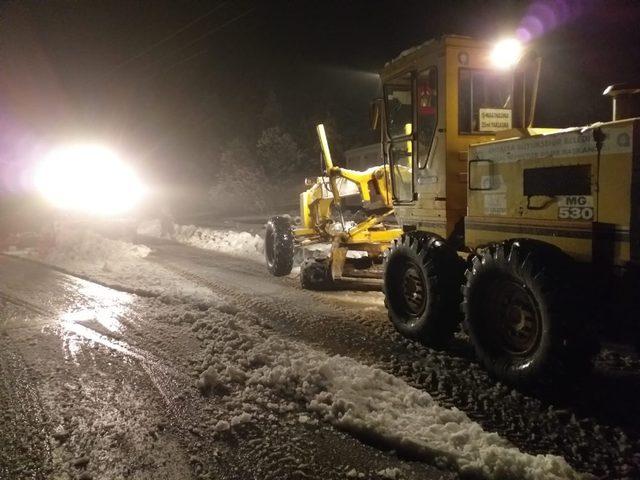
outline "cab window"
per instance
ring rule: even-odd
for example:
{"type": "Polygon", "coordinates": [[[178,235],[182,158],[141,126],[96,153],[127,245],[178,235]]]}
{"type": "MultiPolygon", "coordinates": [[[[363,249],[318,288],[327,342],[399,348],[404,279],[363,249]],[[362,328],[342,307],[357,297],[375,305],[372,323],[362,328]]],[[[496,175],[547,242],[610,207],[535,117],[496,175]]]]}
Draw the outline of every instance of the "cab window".
{"type": "Polygon", "coordinates": [[[391,84],[385,86],[385,96],[387,112],[387,130],[390,137],[396,138],[412,134],[413,110],[413,99],[411,89],[411,75],[407,74],[397,79],[391,84]]]}
{"type": "Polygon", "coordinates": [[[491,134],[501,130],[511,129],[512,124],[512,95],[513,87],[512,74],[480,70],[461,69],[459,79],[459,134],[491,134]]]}
{"type": "Polygon", "coordinates": [[[417,138],[418,168],[426,168],[431,150],[434,136],[436,131],[438,118],[438,96],[437,71],[435,67],[431,67],[418,74],[416,86],[417,126],[417,138]]]}
{"type": "Polygon", "coordinates": [[[413,155],[412,151],[413,135],[414,96],[412,90],[413,79],[410,72],[394,80],[384,87],[387,116],[387,132],[390,139],[389,158],[391,170],[392,189],[394,200],[400,202],[409,202],[413,200],[414,193],[413,186],[413,155]]]}

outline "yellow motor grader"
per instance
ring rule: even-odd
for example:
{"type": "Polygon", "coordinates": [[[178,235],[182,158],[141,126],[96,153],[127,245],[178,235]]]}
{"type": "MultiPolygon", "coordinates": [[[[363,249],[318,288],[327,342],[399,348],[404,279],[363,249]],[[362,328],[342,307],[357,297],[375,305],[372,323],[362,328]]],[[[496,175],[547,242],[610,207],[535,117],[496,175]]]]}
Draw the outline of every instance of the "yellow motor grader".
{"type": "MultiPolygon", "coordinates": [[[[640,85],[613,85],[603,92],[613,98],[613,120],[582,127],[559,129],[533,128],[541,61],[532,51],[523,50],[515,40],[492,45],[465,36],[446,36],[409,49],[387,64],[381,73],[383,96],[371,103],[372,127],[380,132],[384,166],[354,180],[362,192],[380,192],[386,213],[393,211],[400,229],[384,227],[384,213],[374,215],[354,231],[380,241],[373,249],[383,254],[383,287],[390,320],[402,335],[439,348],[447,344],[462,322],[480,362],[492,375],[512,384],[530,384],[585,371],[604,337],[638,341],[640,310],[640,85]],[[379,228],[381,237],[369,236],[379,228]]],[[[331,205],[339,204],[338,179],[346,171],[332,166],[329,154],[325,154],[330,181],[320,180],[302,195],[302,226],[294,230],[282,219],[271,219],[267,234],[267,260],[274,275],[290,271],[293,242],[332,241],[337,277],[343,257],[341,249],[350,248],[348,232],[335,232],[331,205]]]]}
{"type": "Polygon", "coordinates": [[[446,36],[405,51],[382,70],[383,97],[372,102],[372,127],[380,131],[385,163],[389,167],[393,209],[403,233],[386,253],[384,265],[384,291],[390,319],[401,334],[433,346],[443,346],[450,340],[462,320],[481,363],[496,377],[511,383],[524,384],[584,370],[605,334],[623,339],[637,336],[639,322],[640,272],[640,128],[638,87],[623,85],[609,87],[604,93],[614,98],[614,120],[578,128],[548,129],[532,128],[541,61],[533,52],[522,49],[513,40],[495,46],[462,36],[446,36]]]}
{"type": "Polygon", "coordinates": [[[329,289],[337,282],[354,280],[362,284],[378,284],[382,274],[383,255],[393,240],[403,232],[390,221],[393,211],[390,189],[389,168],[384,166],[373,167],[361,172],[334,166],[324,126],[320,124],[317,128],[324,164],[324,175],[307,181],[309,188],[300,195],[300,221],[294,226],[289,216],[274,216],[269,219],[266,226],[265,243],[265,255],[268,269],[275,276],[288,275],[292,270],[294,259],[294,250],[298,248],[304,251],[318,245],[328,245],[328,252],[319,257],[313,256],[302,262],[300,275],[302,287],[312,289],[329,289]],[[343,198],[357,196],[360,201],[360,214],[353,219],[344,219],[343,198]]]}

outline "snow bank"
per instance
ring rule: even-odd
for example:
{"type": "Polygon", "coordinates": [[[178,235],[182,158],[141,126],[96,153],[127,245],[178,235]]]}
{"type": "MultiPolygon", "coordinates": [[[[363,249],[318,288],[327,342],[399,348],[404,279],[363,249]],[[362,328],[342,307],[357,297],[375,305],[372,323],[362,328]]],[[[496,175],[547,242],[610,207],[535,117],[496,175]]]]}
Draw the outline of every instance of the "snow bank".
{"type": "Polygon", "coordinates": [[[162,231],[161,224],[160,220],[153,220],[142,222],[138,225],[136,230],[138,235],[143,235],[161,238],[162,236],[162,231]]]}
{"type": "MultiPolygon", "coordinates": [[[[264,241],[259,235],[255,235],[248,232],[239,232],[231,230],[220,230],[192,225],[179,225],[175,224],[172,238],[181,243],[191,245],[199,248],[221,252],[227,254],[245,257],[253,260],[262,261],[264,249],[264,241]]],[[[160,221],[155,219],[154,221],[144,222],[138,227],[138,234],[158,237],[162,236],[160,221]]]]}
{"type": "Polygon", "coordinates": [[[253,405],[261,405],[279,413],[291,411],[300,405],[320,419],[357,436],[374,440],[427,461],[485,478],[547,480],[581,478],[561,457],[549,455],[530,455],[522,452],[497,434],[485,431],[462,411],[442,407],[427,393],[412,387],[400,379],[347,357],[333,356],[304,344],[283,339],[270,330],[260,318],[241,313],[209,316],[194,321],[192,328],[205,343],[205,355],[199,370],[198,388],[205,394],[218,396],[229,404],[229,418],[214,418],[214,422],[233,424],[232,419],[243,413],[254,415],[253,405]]]}
{"type": "Polygon", "coordinates": [[[230,230],[217,230],[191,225],[176,225],[174,237],[179,242],[205,249],[218,251],[224,253],[241,256],[258,260],[263,260],[264,244],[263,239],[258,235],[254,235],[247,232],[238,232],[230,230]]]}
{"type": "Polygon", "coordinates": [[[90,261],[101,262],[105,269],[105,263],[110,262],[120,263],[127,260],[144,258],[148,256],[151,251],[149,247],[118,240],[109,239],[99,235],[87,229],[77,228],[59,229],[56,233],[55,245],[46,255],[47,260],[55,262],[80,261],[90,261]]]}
{"type": "Polygon", "coordinates": [[[166,296],[180,297],[198,301],[211,299],[212,295],[210,290],[180,277],[147,258],[151,251],[149,247],[104,237],[86,228],[61,224],[57,229],[55,241],[46,249],[31,249],[19,251],[9,248],[7,253],[40,261],[63,269],[70,272],[116,288],[121,288],[166,296]]]}

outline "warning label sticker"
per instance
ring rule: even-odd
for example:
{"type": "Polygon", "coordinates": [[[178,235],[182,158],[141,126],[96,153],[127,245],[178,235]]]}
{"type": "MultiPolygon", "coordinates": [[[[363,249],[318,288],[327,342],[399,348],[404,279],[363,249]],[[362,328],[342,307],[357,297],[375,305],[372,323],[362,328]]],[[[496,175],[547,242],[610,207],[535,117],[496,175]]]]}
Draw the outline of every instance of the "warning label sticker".
{"type": "Polygon", "coordinates": [[[484,132],[493,132],[510,129],[512,126],[512,111],[509,109],[501,109],[479,108],[479,131],[484,132]]]}

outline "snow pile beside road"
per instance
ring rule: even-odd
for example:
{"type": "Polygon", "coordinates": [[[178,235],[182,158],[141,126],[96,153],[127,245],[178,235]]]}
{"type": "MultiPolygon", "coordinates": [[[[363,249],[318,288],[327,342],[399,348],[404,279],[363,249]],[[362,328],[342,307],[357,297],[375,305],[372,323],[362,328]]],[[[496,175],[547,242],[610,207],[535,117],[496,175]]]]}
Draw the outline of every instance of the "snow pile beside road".
{"type": "Polygon", "coordinates": [[[86,262],[87,260],[101,262],[108,267],[108,262],[120,263],[127,260],[147,257],[151,251],[149,247],[142,245],[138,245],[123,241],[105,238],[87,229],[73,228],[59,230],[56,235],[55,247],[46,254],[46,259],[55,262],[78,261],[86,262]]]}
{"type": "Polygon", "coordinates": [[[143,235],[160,238],[162,235],[162,229],[160,220],[152,220],[148,221],[142,222],[137,226],[137,235],[143,235]]]}
{"type": "MultiPolygon", "coordinates": [[[[522,452],[495,433],[487,432],[460,410],[440,407],[430,395],[381,370],[364,365],[348,357],[329,355],[304,344],[283,339],[273,332],[259,317],[240,312],[236,314],[223,314],[196,319],[191,327],[205,344],[205,354],[201,365],[198,386],[203,393],[227,402],[229,418],[219,417],[211,418],[217,432],[232,428],[242,414],[247,421],[256,413],[255,405],[270,409],[274,414],[292,411],[301,407],[341,429],[427,461],[486,478],[543,479],[553,480],[581,478],[562,458],[550,455],[530,455],[522,452]]],[[[310,422],[306,414],[304,423],[310,422]]]]}
{"type": "Polygon", "coordinates": [[[240,256],[257,260],[263,260],[264,244],[263,239],[258,235],[254,235],[247,232],[238,232],[230,230],[217,230],[191,225],[175,225],[175,229],[174,238],[179,242],[205,249],[217,251],[228,254],[240,256]]]}
{"type": "MultiPolygon", "coordinates": [[[[220,230],[192,225],[181,225],[175,224],[172,237],[175,241],[200,248],[251,259],[253,260],[262,261],[264,249],[264,241],[259,235],[255,235],[248,232],[239,232],[231,230],[220,230]]],[[[138,228],[137,234],[158,237],[162,236],[160,221],[156,220],[142,223],[138,228]]]]}
{"type": "Polygon", "coordinates": [[[118,289],[171,297],[180,297],[197,301],[211,299],[212,295],[209,289],[195,284],[169,271],[160,265],[147,259],[152,249],[144,245],[138,245],[123,241],[106,238],[88,229],[80,227],[62,226],[57,229],[55,242],[46,250],[31,250],[20,252],[7,252],[20,256],[40,261],[60,268],[73,274],[82,276],[118,289]]]}

